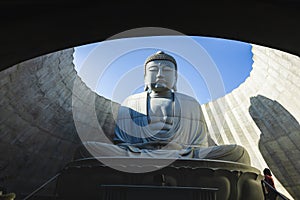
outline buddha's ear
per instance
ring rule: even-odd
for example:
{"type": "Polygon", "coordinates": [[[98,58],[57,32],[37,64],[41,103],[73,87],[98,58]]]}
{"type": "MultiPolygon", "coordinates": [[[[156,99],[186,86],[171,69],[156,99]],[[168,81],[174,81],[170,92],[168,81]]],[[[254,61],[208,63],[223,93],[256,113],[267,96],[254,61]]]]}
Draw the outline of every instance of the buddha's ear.
{"type": "Polygon", "coordinates": [[[147,91],[149,88],[145,81],[146,71],[144,71],[144,85],[145,83],[144,87],[144,91],[147,91]]]}
{"type": "Polygon", "coordinates": [[[177,91],[176,83],[173,88],[174,91],[177,91]]]}
{"type": "Polygon", "coordinates": [[[148,89],[148,85],[145,84],[144,91],[148,91],[149,87],[148,89]]]}
{"type": "Polygon", "coordinates": [[[172,89],[175,91],[177,91],[177,83],[178,73],[176,71],[175,78],[175,83],[172,89]]]}

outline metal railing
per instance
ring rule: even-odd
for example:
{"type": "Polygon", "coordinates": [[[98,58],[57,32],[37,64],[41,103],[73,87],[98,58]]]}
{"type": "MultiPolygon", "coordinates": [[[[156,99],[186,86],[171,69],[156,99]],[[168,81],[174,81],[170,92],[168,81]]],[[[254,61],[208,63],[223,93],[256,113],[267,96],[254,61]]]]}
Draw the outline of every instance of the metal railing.
{"type": "Polygon", "coordinates": [[[61,173],[59,173],[57,174],[51,178],[43,184],[38,188],[24,198],[23,200],[28,200],[33,197],[35,196],[33,195],[35,195],[44,188],[58,177],[61,173]]]}
{"type": "Polygon", "coordinates": [[[263,189],[262,187],[264,194],[264,196],[266,200],[281,200],[279,199],[286,200],[291,200],[285,196],[274,188],[274,187],[264,180],[262,180],[261,182],[263,189]],[[273,195],[273,199],[272,199],[268,196],[271,194],[273,195]],[[270,192],[267,192],[268,191],[270,192]]]}

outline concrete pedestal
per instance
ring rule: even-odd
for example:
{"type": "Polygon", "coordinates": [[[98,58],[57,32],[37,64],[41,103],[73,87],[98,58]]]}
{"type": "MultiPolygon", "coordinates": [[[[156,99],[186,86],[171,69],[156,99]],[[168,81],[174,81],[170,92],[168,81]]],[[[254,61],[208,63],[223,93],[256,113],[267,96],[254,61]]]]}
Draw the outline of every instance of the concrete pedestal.
{"type": "Polygon", "coordinates": [[[245,200],[249,199],[264,200],[261,183],[262,176],[256,168],[238,163],[223,161],[192,159],[179,159],[164,168],[164,164],[171,161],[167,159],[115,158],[101,158],[101,163],[98,158],[78,160],[68,164],[63,170],[57,181],[56,192],[58,199],[76,198],[111,199],[183,199],[213,199],[220,200],[228,199],[237,200],[241,199],[245,200]],[[137,169],[138,170],[148,167],[156,167],[158,170],[142,173],[130,173],[125,171],[137,169]],[[110,167],[103,164],[104,163],[109,163],[110,167]]]}

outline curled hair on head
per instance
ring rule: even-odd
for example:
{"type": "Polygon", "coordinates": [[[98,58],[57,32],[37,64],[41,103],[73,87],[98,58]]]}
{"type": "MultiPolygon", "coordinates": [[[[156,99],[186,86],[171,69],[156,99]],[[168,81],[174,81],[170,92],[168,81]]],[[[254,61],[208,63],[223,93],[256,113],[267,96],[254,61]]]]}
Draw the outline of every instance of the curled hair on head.
{"type": "Polygon", "coordinates": [[[175,69],[177,72],[177,63],[175,59],[175,58],[168,54],[162,51],[160,51],[156,52],[156,53],[149,56],[146,60],[144,64],[144,68],[146,65],[146,64],[154,60],[166,60],[171,62],[175,65],[175,69]]]}

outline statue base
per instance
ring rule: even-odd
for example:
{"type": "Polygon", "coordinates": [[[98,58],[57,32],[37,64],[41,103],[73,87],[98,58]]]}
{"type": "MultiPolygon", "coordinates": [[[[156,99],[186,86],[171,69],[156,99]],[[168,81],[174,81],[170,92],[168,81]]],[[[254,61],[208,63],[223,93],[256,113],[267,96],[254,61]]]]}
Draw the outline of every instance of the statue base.
{"type": "Polygon", "coordinates": [[[179,159],[175,160],[167,159],[145,158],[110,157],[102,158],[90,158],[77,160],[70,163],[63,169],[57,180],[56,187],[56,193],[57,199],[114,199],[131,199],[129,200],[141,199],[145,200],[152,199],[158,200],[163,199],[205,199],[218,200],[222,199],[243,200],[263,200],[264,198],[261,182],[263,178],[259,170],[253,167],[239,163],[216,160],[194,159],[179,159]]]}

